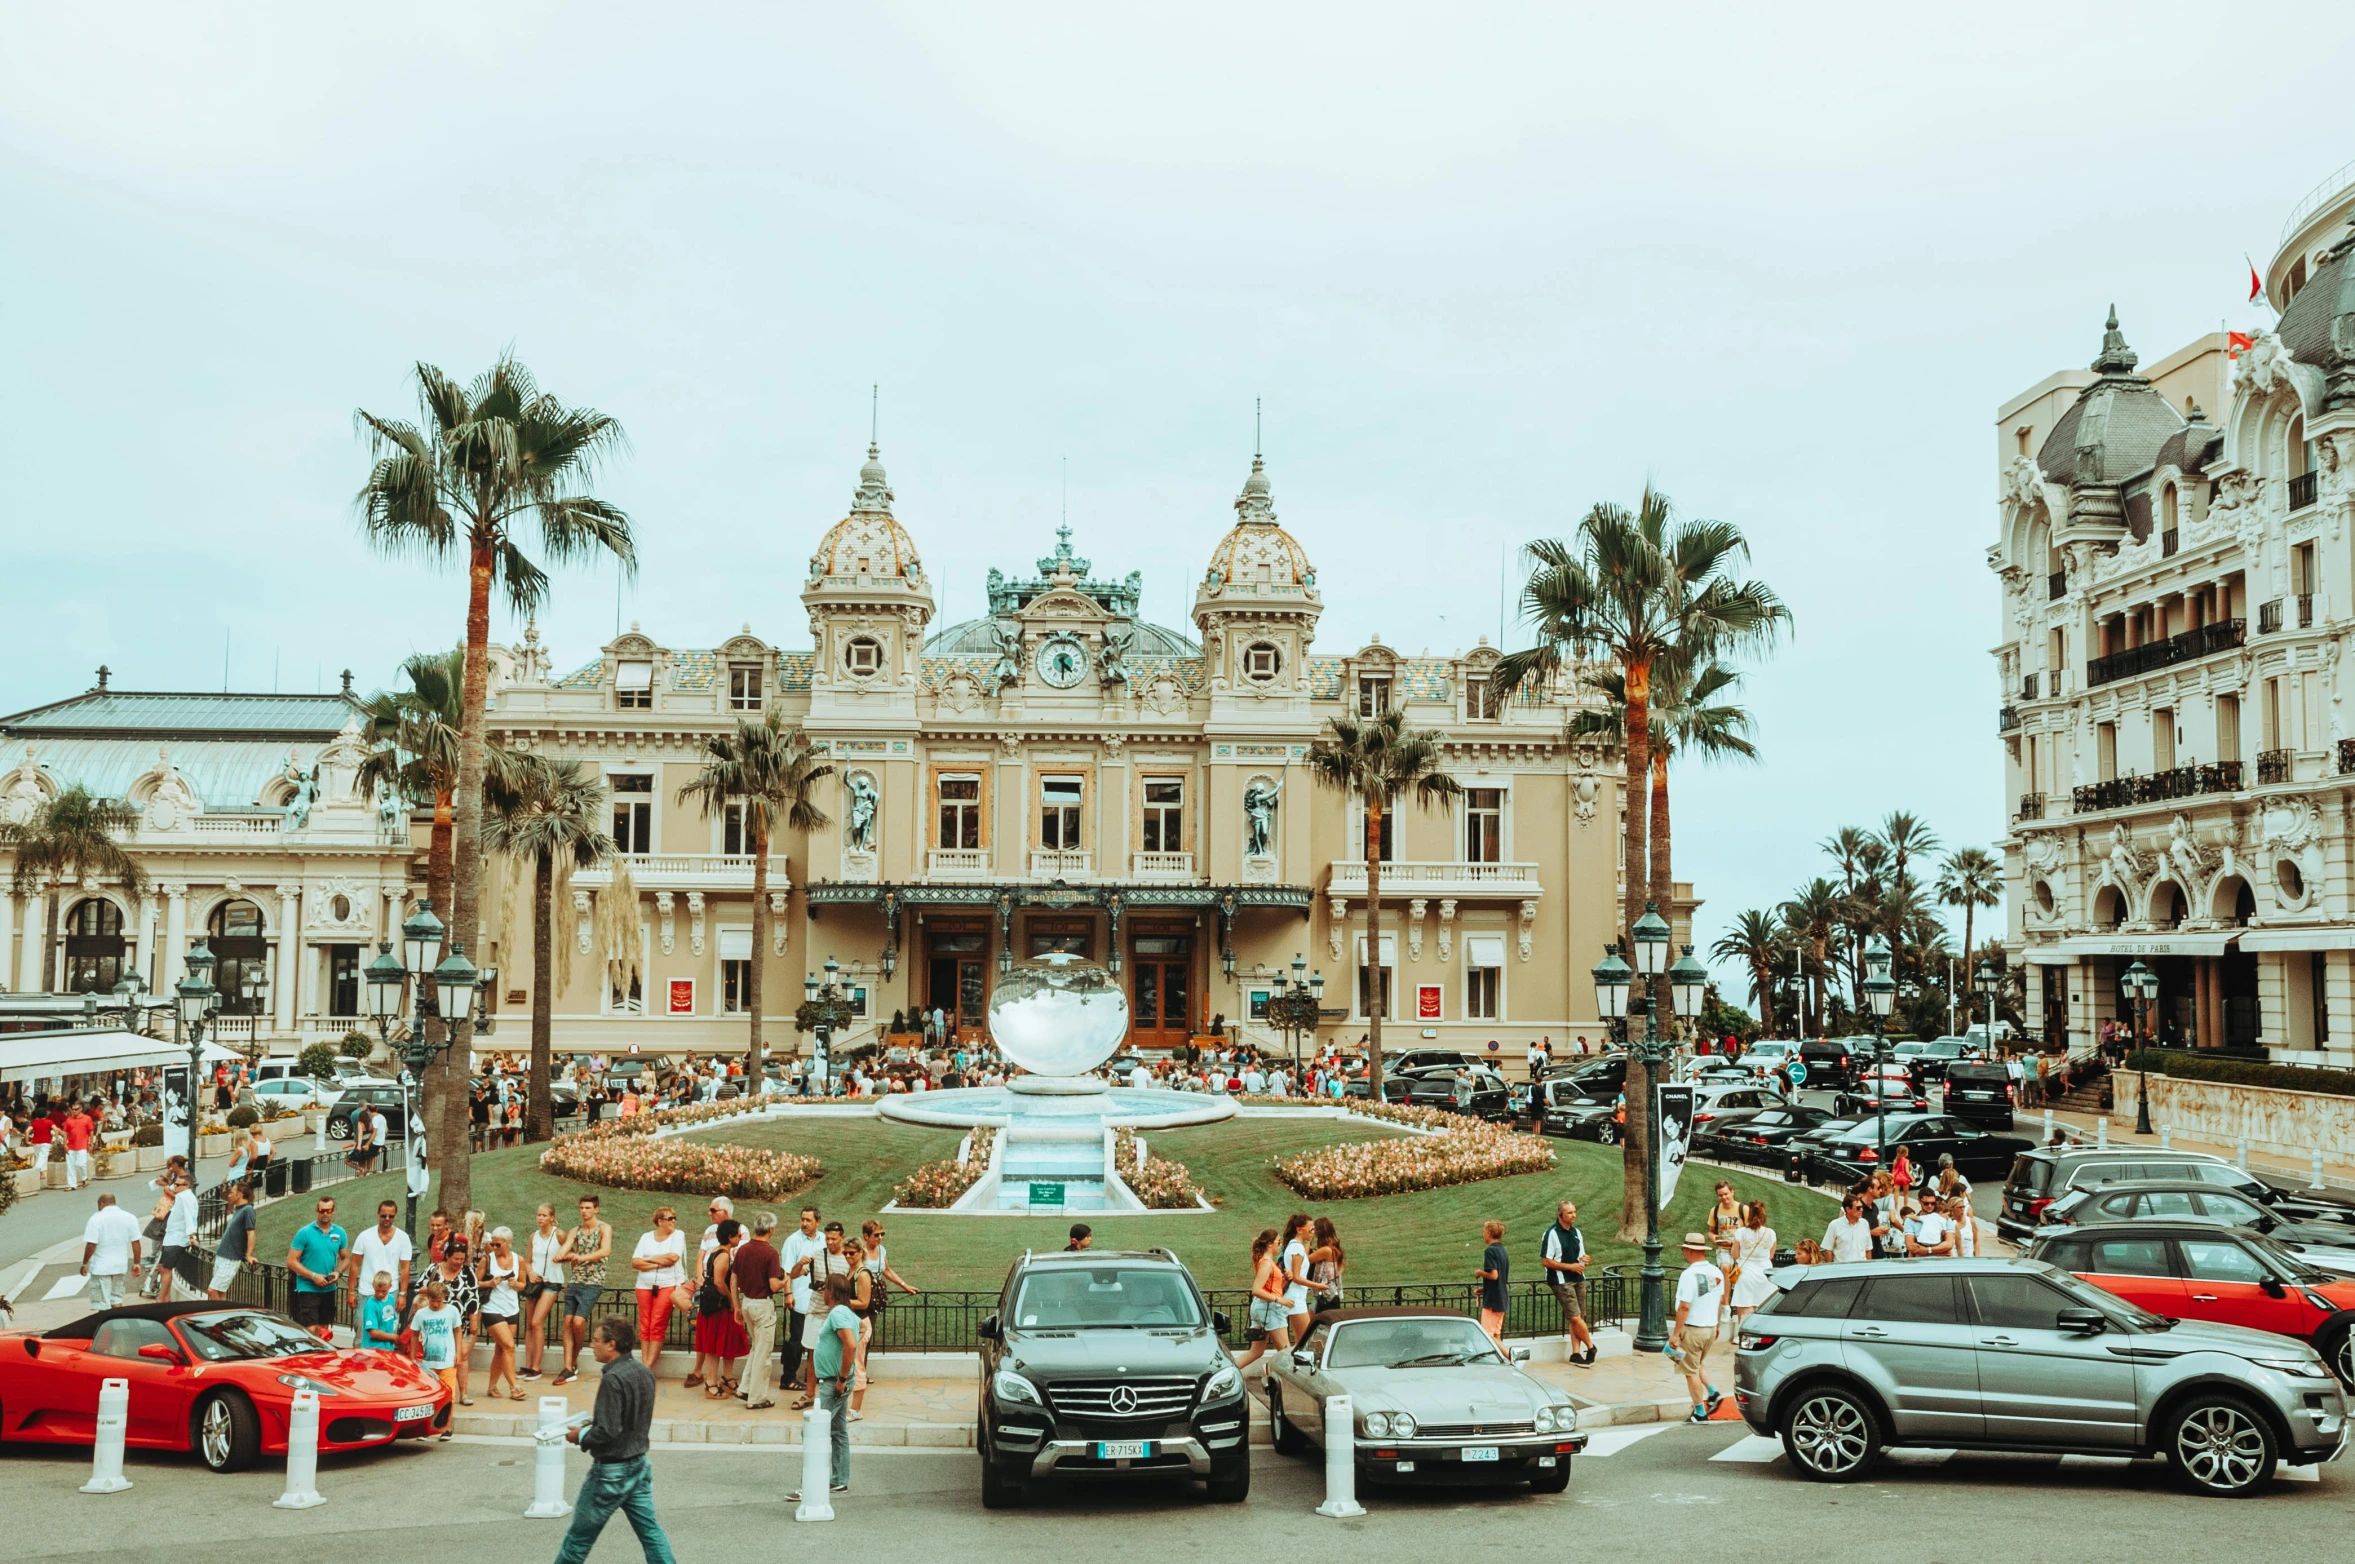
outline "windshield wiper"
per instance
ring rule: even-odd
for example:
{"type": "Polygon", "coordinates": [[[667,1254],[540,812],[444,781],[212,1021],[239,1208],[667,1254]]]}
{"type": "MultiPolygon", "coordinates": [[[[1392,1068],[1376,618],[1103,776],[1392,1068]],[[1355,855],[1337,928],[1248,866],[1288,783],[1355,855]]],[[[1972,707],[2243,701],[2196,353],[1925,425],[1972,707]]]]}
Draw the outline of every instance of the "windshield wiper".
{"type": "Polygon", "coordinates": [[[1394,1369],[1419,1366],[1451,1366],[1467,1362],[1471,1355],[1467,1350],[1453,1350],[1428,1354],[1391,1363],[1387,1367],[1394,1369]]]}

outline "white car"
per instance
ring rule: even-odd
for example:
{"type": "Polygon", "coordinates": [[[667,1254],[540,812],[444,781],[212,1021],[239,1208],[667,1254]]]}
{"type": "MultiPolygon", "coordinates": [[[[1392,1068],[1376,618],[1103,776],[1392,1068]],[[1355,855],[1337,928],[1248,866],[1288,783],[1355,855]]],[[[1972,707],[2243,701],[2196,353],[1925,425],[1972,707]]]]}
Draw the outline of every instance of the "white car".
{"type": "Polygon", "coordinates": [[[1781,1040],[1761,1040],[1748,1045],[1742,1052],[1739,1063],[1756,1076],[1764,1079],[1798,1058],[1798,1043],[1781,1040]]]}
{"type": "Polygon", "coordinates": [[[1695,1089],[1694,1120],[1696,1128],[1726,1114],[1782,1106],[1785,1100],[1777,1087],[1769,1082],[1698,1084],[1695,1089]]]}
{"type": "Polygon", "coordinates": [[[258,1082],[248,1089],[259,1105],[297,1110],[329,1107],[339,1093],[307,1078],[281,1078],[258,1082]]]}

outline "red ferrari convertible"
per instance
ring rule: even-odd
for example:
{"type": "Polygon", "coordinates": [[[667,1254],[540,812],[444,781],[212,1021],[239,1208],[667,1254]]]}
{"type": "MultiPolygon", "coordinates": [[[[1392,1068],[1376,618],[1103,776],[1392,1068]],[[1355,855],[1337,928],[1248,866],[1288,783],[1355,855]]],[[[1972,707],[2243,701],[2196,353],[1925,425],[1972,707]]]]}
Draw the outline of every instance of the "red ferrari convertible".
{"type": "Polygon", "coordinates": [[[134,1449],[195,1450],[210,1469],[224,1473],[249,1468],[264,1454],[285,1452],[293,1396],[306,1387],[320,1396],[320,1450],[357,1450],[436,1433],[448,1424],[451,1397],[435,1377],[398,1353],[328,1349],[302,1327],[278,1313],[226,1303],[137,1304],[105,1310],[44,1333],[0,1332],[0,1441],[91,1444],[102,1380],[119,1377],[129,1382],[127,1445],[134,1449]]]}

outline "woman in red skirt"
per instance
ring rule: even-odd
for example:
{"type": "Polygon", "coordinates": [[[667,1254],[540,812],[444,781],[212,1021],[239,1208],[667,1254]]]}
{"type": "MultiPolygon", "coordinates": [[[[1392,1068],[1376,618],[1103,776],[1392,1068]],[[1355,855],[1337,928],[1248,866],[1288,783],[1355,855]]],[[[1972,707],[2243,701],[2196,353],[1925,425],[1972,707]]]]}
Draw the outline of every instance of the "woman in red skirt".
{"type": "Polygon", "coordinates": [[[737,1388],[735,1364],[749,1352],[749,1342],[733,1277],[733,1251],[741,1226],[734,1218],[726,1218],[716,1225],[717,1247],[704,1260],[704,1271],[696,1295],[698,1316],[693,1338],[697,1354],[693,1374],[703,1379],[709,1400],[732,1396],[737,1388]]]}

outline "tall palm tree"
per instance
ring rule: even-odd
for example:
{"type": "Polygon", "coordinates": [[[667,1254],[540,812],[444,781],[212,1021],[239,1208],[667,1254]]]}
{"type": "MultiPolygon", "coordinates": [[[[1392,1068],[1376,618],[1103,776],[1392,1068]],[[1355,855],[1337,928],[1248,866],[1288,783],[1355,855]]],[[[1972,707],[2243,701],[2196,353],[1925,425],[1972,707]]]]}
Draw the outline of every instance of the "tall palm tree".
{"type": "MultiPolygon", "coordinates": [[[[1500,698],[1528,682],[1552,680],[1574,661],[1593,659],[1617,665],[1625,698],[1624,773],[1630,788],[1648,785],[1651,773],[1653,683],[1657,666],[1666,657],[1733,654],[1764,644],[1789,624],[1789,612],[1769,586],[1739,577],[1749,553],[1740,529],[1723,522],[1675,519],[1669,497],[1648,487],[1635,511],[1607,501],[1593,506],[1581,520],[1574,542],[1556,539],[1533,541],[1526,552],[1535,568],[1522,593],[1522,614],[1535,630],[1538,644],[1500,659],[1494,685],[1500,698]]],[[[1629,1070],[1621,1235],[1631,1242],[1644,1226],[1644,1158],[1650,1155],[1650,1080],[1639,1063],[1629,1070]]],[[[1655,878],[1648,850],[1648,809],[1624,809],[1622,940],[1632,953],[1632,930],[1646,902],[1666,900],[1666,882],[1655,878]]],[[[1667,999],[1663,981],[1651,997],[1656,1007],[1667,999]]]]}
{"type": "Polygon", "coordinates": [[[487,789],[484,841],[488,849],[521,859],[532,874],[532,1008],[526,1139],[543,1141],[552,1134],[552,1014],[556,988],[555,904],[573,870],[591,868],[614,853],[615,845],[607,830],[608,797],[603,783],[574,758],[554,759],[534,754],[517,756],[507,777],[494,777],[487,789]]]}
{"type": "Polygon", "coordinates": [[[1382,1099],[1382,1020],[1386,1009],[1381,956],[1381,848],[1383,819],[1396,806],[1409,801],[1421,808],[1456,797],[1462,790],[1454,778],[1439,770],[1441,759],[1439,735],[1406,727],[1403,711],[1392,710],[1370,717],[1339,716],[1329,720],[1326,731],[1308,752],[1310,774],[1346,795],[1354,793],[1364,802],[1363,850],[1367,874],[1367,959],[1373,977],[1367,982],[1369,1021],[1369,1090],[1374,1102],[1382,1099]]]}
{"type": "Polygon", "coordinates": [[[1847,900],[1838,886],[1826,877],[1818,877],[1800,890],[1779,909],[1791,937],[1802,947],[1811,963],[1815,1029],[1819,1036],[1825,1027],[1825,985],[1827,958],[1832,938],[1841,925],[1843,908],[1847,900]]]}
{"type": "Polygon", "coordinates": [[[1876,836],[1887,852],[1895,882],[1900,885],[1911,884],[1908,868],[1909,860],[1934,853],[1941,845],[1934,831],[1909,812],[1900,810],[1890,812],[1876,836]]]}
{"type": "Polygon", "coordinates": [[[760,719],[740,719],[734,731],[706,738],[703,769],[678,791],[679,803],[699,802],[707,817],[734,803],[742,809],[744,844],[753,860],[752,959],[747,963],[745,1000],[750,1022],[746,1091],[758,1093],[763,1080],[762,971],[769,942],[769,900],[767,892],[769,849],[781,826],[807,834],[830,823],[810,798],[815,782],[834,773],[833,766],[814,763],[808,742],[799,727],[786,725],[781,713],[772,709],[760,719]]]}
{"type": "Polygon", "coordinates": [[[1789,940],[1785,930],[1772,913],[1748,909],[1738,914],[1730,931],[1716,941],[1711,950],[1712,960],[1740,962],[1749,972],[1751,997],[1758,1003],[1763,1024],[1762,1035],[1775,1036],[1775,1019],[1772,997],[1775,966],[1788,954],[1789,940]]]}
{"type": "Polygon", "coordinates": [[[63,901],[70,888],[88,878],[116,878],[134,907],[150,888],[147,873],[117,839],[136,829],[140,815],[124,801],[98,797],[78,782],[39,804],[22,823],[0,822],[0,847],[14,849],[13,894],[30,897],[41,892],[45,882],[57,892],[48,897],[42,961],[43,988],[59,992],[58,931],[63,901]]]}
{"type": "MultiPolygon", "coordinates": [[[[524,549],[523,535],[536,531],[541,554],[553,564],[585,560],[607,552],[633,572],[637,554],[629,520],[620,508],[583,491],[599,461],[623,441],[619,422],[595,410],[569,407],[539,390],[528,370],[508,354],[467,386],[422,361],[415,368],[422,418],[415,424],[358,410],[354,419],[369,436],[374,462],[356,500],[367,536],[380,550],[444,558],[462,551],[468,576],[458,774],[453,803],[451,903],[444,916],[449,940],[472,951],[479,943],[482,821],[491,593],[498,584],[519,613],[545,602],[550,578],[524,549]]],[[[471,1203],[471,1171],[464,1147],[443,1135],[442,1194],[454,1210],[471,1203]]],[[[471,1063],[471,1024],[458,1017],[450,1049],[460,1069],[471,1063]]]]}
{"type": "MultiPolygon", "coordinates": [[[[1962,947],[1967,960],[1974,947],[1974,918],[1978,908],[1994,908],[2002,898],[2002,865],[1988,850],[1976,846],[1959,848],[1949,854],[1934,888],[1941,904],[1963,908],[1965,926],[1962,947]]],[[[1967,992],[1971,974],[1963,974],[1967,992]]]]}

